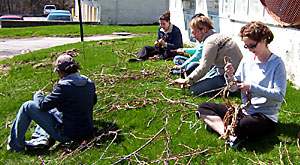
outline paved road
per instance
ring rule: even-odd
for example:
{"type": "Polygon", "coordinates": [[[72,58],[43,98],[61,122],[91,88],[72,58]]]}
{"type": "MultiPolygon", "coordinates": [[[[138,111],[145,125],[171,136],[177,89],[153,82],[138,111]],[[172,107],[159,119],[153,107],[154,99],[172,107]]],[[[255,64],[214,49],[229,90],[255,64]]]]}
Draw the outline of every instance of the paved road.
{"type": "MultiPolygon", "coordinates": [[[[66,44],[80,42],[80,37],[76,38],[56,37],[31,37],[33,38],[19,39],[0,39],[0,60],[6,58],[10,58],[17,55],[28,53],[28,52],[52,47],[66,44]]],[[[87,37],[84,38],[84,41],[90,41],[105,40],[121,38],[130,38],[138,36],[133,34],[125,35],[111,34],[113,35],[103,35],[87,37]]]]}

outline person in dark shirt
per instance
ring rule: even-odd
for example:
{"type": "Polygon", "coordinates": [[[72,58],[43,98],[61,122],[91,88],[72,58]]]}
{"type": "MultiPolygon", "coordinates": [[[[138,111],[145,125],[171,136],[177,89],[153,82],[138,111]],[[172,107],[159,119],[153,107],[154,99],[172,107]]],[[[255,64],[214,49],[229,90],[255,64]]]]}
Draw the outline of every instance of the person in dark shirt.
{"type": "Polygon", "coordinates": [[[160,59],[165,59],[165,60],[174,58],[174,56],[178,54],[175,50],[179,48],[183,48],[183,44],[181,32],[179,28],[171,23],[170,20],[170,12],[166,11],[164,14],[159,17],[159,22],[160,26],[158,30],[158,34],[157,41],[155,41],[154,46],[145,46],[141,48],[136,58],[137,59],[130,59],[129,62],[144,61],[150,58],[156,57],[160,59]]]}
{"type": "Polygon", "coordinates": [[[52,92],[43,98],[43,92],[41,91],[36,92],[33,98],[33,101],[27,101],[21,106],[12,126],[10,134],[8,138],[7,150],[14,151],[16,152],[25,150],[25,135],[32,120],[36,122],[39,126],[42,129],[52,138],[57,141],[64,143],[75,139],[88,136],[93,134],[93,107],[97,101],[94,82],[86,77],[78,73],[79,63],[75,63],[75,61],[70,55],[60,55],[56,61],[55,65],[55,69],[60,77],[61,78],[52,92]],[[56,111],[62,112],[62,119],[60,120],[51,112],[56,111]]]}

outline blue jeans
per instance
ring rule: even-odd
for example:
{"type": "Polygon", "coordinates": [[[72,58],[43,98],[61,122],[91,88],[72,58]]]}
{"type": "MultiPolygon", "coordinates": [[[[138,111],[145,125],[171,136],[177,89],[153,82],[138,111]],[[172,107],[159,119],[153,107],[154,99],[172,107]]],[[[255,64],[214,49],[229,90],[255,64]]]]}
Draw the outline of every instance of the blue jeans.
{"type": "Polygon", "coordinates": [[[33,120],[54,139],[63,143],[70,141],[72,140],[68,137],[63,135],[63,129],[61,123],[58,122],[53,115],[49,112],[44,112],[39,110],[39,109],[34,102],[35,101],[27,101],[21,106],[12,126],[10,134],[8,138],[8,144],[11,148],[12,151],[21,151],[25,149],[25,135],[30,124],[32,120],[33,120]]]}
{"type": "Polygon", "coordinates": [[[175,56],[173,60],[174,64],[177,65],[182,65],[185,61],[189,59],[188,57],[182,56],[175,56]]]}
{"type": "MultiPolygon", "coordinates": [[[[195,69],[196,68],[198,67],[200,63],[198,62],[189,62],[191,63],[187,64],[185,70],[186,68],[186,72],[187,76],[191,74],[195,69]]],[[[188,61],[188,58],[184,56],[175,56],[175,58],[173,60],[174,64],[177,65],[182,65],[187,59],[188,61]]],[[[175,70],[174,69],[173,74],[181,74],[181,71],[179,70],[175,70]]]]}
{"type": "MultiPolygon", "coordinates": [[[[206,75],[194,84],[190,86],[190,90],[192,94],[198,95],[211,90],[216,89],[223,87],[224,87],[226,82],[223,74],[219,74],[215,69],[215,65],[206,75]]],[[[218,92],[211,92],[203,95],[204,96],[210,96],[215,94],[218,92]]]]}

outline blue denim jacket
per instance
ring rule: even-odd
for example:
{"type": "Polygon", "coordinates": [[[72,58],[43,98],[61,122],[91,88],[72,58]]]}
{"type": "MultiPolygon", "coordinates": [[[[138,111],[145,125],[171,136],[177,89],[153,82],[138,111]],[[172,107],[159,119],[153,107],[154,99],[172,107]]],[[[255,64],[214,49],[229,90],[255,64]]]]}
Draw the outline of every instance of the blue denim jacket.
{"type": "Polygon", "coordinates": [[[73,73],[61,79],[57,84],[55,88],[52,93],[48,95],[44,98],[42,92],[37,92],[34,96],[34,101],[41,111],[49,111],[54,108],[56,108],[63,113],[63,134],[71,138],[76,138],[91,135],[93,132],[93,107],[97,101],[97,97],[95,91],[95,86],[93,81],[84,76],[77,73],[73,73]]]}

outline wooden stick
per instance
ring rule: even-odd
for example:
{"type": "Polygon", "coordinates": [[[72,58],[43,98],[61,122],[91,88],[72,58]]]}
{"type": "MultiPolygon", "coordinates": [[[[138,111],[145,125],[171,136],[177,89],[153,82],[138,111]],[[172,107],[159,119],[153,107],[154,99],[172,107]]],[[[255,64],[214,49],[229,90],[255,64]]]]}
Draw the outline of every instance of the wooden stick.
{"type": "Polygon", "coordinates": [[[148,141],[142,146],[130,154],[126,156],[118,161],[112,164],[115,164],[113,165],[117,164],[130,157],[134,154],[135,154],[149,144],[164,130],[166,126],[164,125],[162,129],[155,134],[157,135],[155,135],[148,141]]]}
{"type": "Polygon", "coordinates": [[[284,165],[284,163],[282,159],[283,158],[281,150],[282,144],[282,142],[280,142],[279,151],[280,161],[281,165],[284,165]]]}

